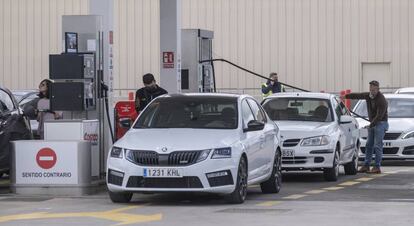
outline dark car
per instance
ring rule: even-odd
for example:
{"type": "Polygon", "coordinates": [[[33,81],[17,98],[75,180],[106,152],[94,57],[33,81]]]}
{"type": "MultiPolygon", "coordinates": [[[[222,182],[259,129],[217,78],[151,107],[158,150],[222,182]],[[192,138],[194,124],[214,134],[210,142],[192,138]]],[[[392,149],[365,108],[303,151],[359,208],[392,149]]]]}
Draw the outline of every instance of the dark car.
{"type": "Polygon", "coordinates": [[[10,141],[28,139],[32,139],[31,128],[27,117],[22,111],[17,102],[15,98],[9,90],[5,88],[0,87],[0,176],[9,171],[10,167],[10,158],[11,146],[10,141]]]}
{"type": "MultiPolygon", "coordinates": [[[[24,111],[29,108],[37,106],[37,102],[39,99],[38,95],[40,91],[36,90],[11,90],[11,91],[15,98],[20,108],[24,111]]],[[[28,116],[33,136],[36,139],[40,139],[40,137],[37,131],[38,127],[38,123],[36,114],[31,116],[28,116]]]]}

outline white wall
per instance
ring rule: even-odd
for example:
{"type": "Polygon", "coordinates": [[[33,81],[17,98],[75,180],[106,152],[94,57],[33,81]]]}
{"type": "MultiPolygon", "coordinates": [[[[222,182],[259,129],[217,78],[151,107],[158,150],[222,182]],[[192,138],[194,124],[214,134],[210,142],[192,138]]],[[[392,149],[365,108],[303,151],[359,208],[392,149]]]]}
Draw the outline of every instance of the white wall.
{"type": "MultiPolygon", "coordinates": [[[[281,81],[316,91],[324,90],[337,92],[342,89],[360,90],[362,86],[362,63],[390,63],[391,86],[414,86],[414,0],[182,0],[182,28],[201,28],[215,31],[214,56],[225,58],[266,76],[271,71],[279,72],[281,81]]],[[[0,0],[0,84],[14,88],[31,88],[48,72],[47,54],[60,50],[60,14],[83,14],[88,12],[88,0],[0,0]]],[[[141,75],[147,72],[153,72],[158,78],[159,70],[159,0],[114,0],[114,88],[135,89],[141,86],[141,75]]],[[[259,87],[262,81],[223,63],[216,63],[218,88],[250,88],[259,87]]]]}
{"type": "Polygon", "coordinates": [[[62,48],[61,37],[61,15],[84,15],[88,14],[89,0],[0,0],[0,86],[4,86],[11,89],[30,89],[37,88],[40,81],[48,76],[49,69],[48,62],[48,55],[51,53],[60,53],[62,48]]]}

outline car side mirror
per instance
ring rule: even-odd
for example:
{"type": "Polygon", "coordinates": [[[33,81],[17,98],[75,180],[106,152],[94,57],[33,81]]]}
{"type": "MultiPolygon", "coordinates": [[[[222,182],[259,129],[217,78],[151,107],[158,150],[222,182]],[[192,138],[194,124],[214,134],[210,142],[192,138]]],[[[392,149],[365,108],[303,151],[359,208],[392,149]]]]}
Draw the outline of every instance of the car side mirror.
{"type": "Polygon", "coordinates": [[[130,118],[121,118],[119,121],[120,124],[122,128],[127,128],[129,129],[131,127],[132,121],[130,118]]]}
{"type": "Polygon", "coordinates": [[[264,123],[256,120],[252,120],[248,122],[247,126],[248,127],[243,130],[244,132],[255,131],[263,130],[265,125],[264,123]]]}
{"type": "Polygon", "coordinates": [[[353,117],[352,117],[348,115],[342,115],[340,118],[340,119],[339,123],[341,124],[345,124],[352,123],[353,121],[353,117]]]}

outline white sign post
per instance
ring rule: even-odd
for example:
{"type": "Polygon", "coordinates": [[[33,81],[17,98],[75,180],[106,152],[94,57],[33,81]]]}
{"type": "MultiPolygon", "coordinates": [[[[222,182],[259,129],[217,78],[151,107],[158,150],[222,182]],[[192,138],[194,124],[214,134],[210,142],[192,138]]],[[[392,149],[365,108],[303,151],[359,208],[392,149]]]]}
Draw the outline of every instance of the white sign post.
{"type": "Polygon", "coordinates": [[[13,159],[12,181],[17,185],[78,185],[90,183],[90,163],[91,159],[90,148],[90,143],[83,141],[17,141],[13,142],[14,148],[12,155],[13,159]]]}

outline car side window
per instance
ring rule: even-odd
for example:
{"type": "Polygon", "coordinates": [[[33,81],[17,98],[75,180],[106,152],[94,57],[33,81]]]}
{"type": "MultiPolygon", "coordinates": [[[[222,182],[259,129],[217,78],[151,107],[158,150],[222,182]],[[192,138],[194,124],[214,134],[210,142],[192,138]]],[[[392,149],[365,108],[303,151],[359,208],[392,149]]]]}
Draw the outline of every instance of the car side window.
{"type": "Polygon", "coordinates": [[[248,122],[255,119],[251,109],[245,98],[242,102],[241,107],[243,123],[244,127],[247,127],[248,122]]]}
{"type": "Polygon", "coordinates": [[[251,99],[247,99],[248,102],[252,110],[256,120],[260,122],[266,123],[267,119],[263,112],[261,108],[257,103],[257,102],[251,99]]]}

